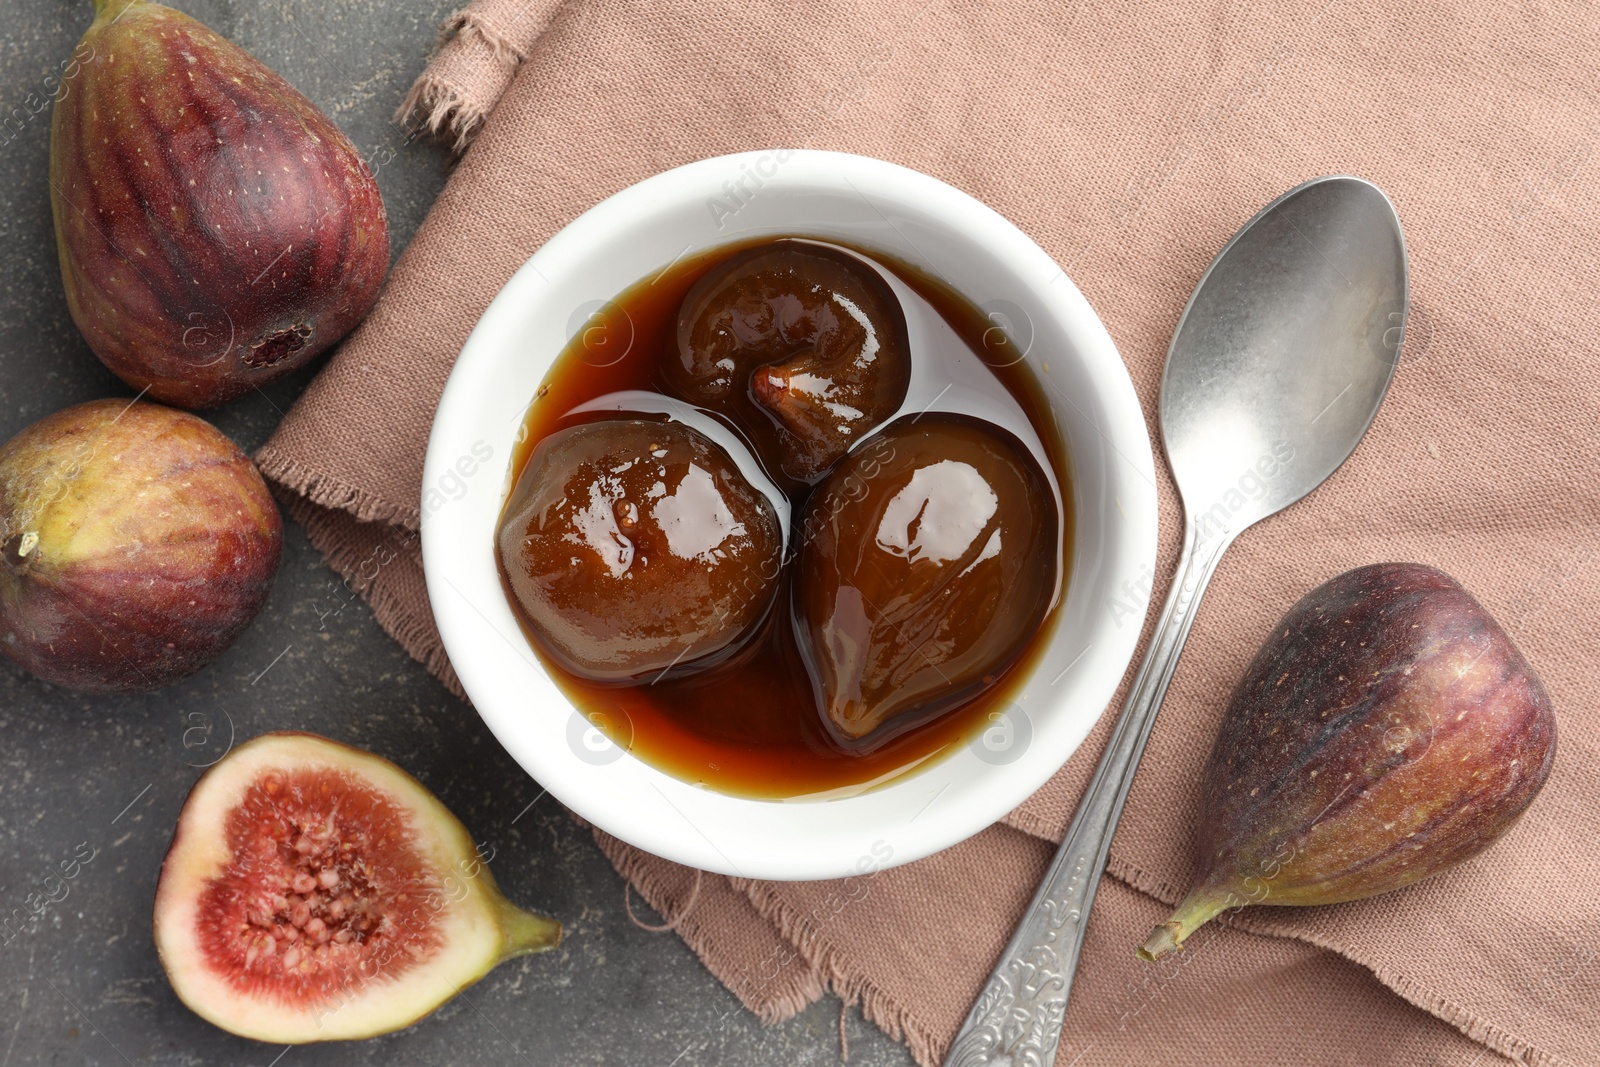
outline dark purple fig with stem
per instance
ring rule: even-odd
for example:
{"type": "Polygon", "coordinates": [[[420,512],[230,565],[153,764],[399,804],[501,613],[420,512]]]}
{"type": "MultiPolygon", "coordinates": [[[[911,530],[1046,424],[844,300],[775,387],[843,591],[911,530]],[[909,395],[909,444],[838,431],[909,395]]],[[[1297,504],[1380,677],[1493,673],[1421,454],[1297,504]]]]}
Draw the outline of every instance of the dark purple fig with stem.
{"type": "Polygon", "coordinates": [[[96,16],[75,53],[75,76],[63,88],[53,116],[50,179],[58,249],[70,313],[95,354],[124,381],[155,399],[190,408],[220,404],[276,379],[325,351],[359,322],[375,301],[389,262],[386,214],[373,175],[347,137],[305,97],[253,56],[181,12],[144,0],[95,0],[96,16]]]}
{"type": "Polygon", "coordinates": [[[1398,889],[1473,857],[1504,835],[1546,782],[1554,757],[1556,732],[1551,703],[1535,673],[1500,626],[1466,590],[1439,569],[1397,562],[1361,567],[1327,581],[1291,608],[1253,660],[1231,700],[1204,772],[1196,883],[1168,922],[1157,926],[1138,954],[1150,961],[1179,948],[1198,927],[1227,908],[1250,904],[1319,905],[1359,899],[1398,889]]]}

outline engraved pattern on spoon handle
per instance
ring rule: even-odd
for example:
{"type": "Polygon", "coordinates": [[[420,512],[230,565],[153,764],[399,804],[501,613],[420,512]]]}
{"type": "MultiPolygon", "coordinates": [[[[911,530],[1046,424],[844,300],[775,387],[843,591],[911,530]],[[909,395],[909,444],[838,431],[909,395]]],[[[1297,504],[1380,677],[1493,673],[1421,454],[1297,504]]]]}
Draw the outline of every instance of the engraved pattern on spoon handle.
{"type": "Polygon", "coordinates": [[[1233,534],[1226,532],[1211,540],[1198,540],[1193,521],[1187,521],[1180,563],[1157,626],[1106,749],[1057,854],[1011,940],[946,1055],[943,1067],[1050,1067],[1055,1058],[1068,999],[1097,885],[1106,863],[1110,843],[1137,766],[1190,629],[1198,602],[1233,534]]]}

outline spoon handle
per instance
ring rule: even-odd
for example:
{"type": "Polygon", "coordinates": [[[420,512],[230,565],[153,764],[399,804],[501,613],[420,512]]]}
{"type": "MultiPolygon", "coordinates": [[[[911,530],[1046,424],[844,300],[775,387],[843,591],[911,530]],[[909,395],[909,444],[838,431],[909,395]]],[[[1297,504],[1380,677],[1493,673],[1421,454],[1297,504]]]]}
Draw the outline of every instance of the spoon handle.
{"type": "Polygon", "coordinates": [[[1097,885],[1106,864],[1109,846],[1139,761],[1187,637],[1199,601],[1232,535],[1226,532],[1204,540],[1197,538],[1194,521],[1186,521],[1183,550],[1165,606],[1105,752],[1061,845],[1017,929],[947,1053],[943,1067],[985,1067],[1008,1064],[1049,1067],[1055,1059],[1067,1003],[1097,885]]]}

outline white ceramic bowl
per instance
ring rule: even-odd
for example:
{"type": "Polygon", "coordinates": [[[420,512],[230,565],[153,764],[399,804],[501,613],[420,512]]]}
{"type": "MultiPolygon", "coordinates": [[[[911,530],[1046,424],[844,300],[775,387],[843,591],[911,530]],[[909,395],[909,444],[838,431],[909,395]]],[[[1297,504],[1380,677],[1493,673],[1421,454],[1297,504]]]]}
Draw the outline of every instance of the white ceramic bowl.
{"type": "Polygon", "coordinates": [[[797,880],[851,876],[914,860],[959,842],[998,820],[1047,780],[1078,747],[1109,701],[1135,650],[1153,569],[1157,524],[1152,453],[1140,407],[1114,343],[1079,291],[1043,250],[995,211],[937,179],[885,162],[846,154],[777,150],[706,159],[654,176],[598,204],[550,239],[509,281],[474,328],[448,380],[435,419],[424,471],[422,546],[429,596],[449,658],[477,710],[507,750],[551,795],[592,823],[633,845],[683,864],[736,876],[797,880]],[[741,799],[686,784],[616,748],[585,721],[539,665],[507,603],[495,563],[493,533],[509,481],[513,443],[526,407],[557,354],[599,304],[693,250],[767,233],[833,237],[931,269],[1013,331],[1054,407],[1069,450],[1076,538],[1066,599],[1046,648],[1003,717],[965,749],[874,790],[836,799],[781,802],[741,799]]]}

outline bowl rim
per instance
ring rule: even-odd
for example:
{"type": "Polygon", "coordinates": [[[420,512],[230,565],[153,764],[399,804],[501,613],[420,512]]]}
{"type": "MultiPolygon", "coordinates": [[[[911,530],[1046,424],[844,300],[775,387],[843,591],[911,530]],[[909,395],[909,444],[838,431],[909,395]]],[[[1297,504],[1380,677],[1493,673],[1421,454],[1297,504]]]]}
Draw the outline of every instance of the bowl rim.
{"type": "MultiPolygon", "coordinates": [[[[656,174],[603,199],[546,240],[506,282],[476,323],[453,366],[435,414],[424,465],[421,535],[424,579],[444,649],[470,702],[508,752],[552,796],[591,824],[647,852],[696,868],[741,877],[800,880],[857,875],[914,860],[952,846],[993,824],[1038,790],[1080,746],[1109,703],[1130,664],[1151,602],[1131,603],[1112,632],[1095,635],[1081,653],[1093,675],[1079,685],[1084,711],[1069,732],[1077,736],[1054,753],[1027,753],[1018,763],[983,774],[978,804],[945,804],[934,819],[919,819],[953,784],[948,780],[908,822],[892,827],[892,837],[860,832],[857,820],[889,809],[864,800],[903,789],[959,758],[952,754],[868,794],[798,803],[746,798],[697,788],[631,756],[621,756],[680,818],[637,818],[589,761],[576,758],[570,728],[566,746],[550,744],[555,732],[549,722],[530,726],[526,697],[511,710],[505,669],[522,670],[485,652],[484,626],[509,639],[452,581],[464,564],[456,546],[460,514],[427,506],[426,487],[438,485],[472,435],[474,408],[494,367],[508,358],[509,341],[554,274],[604,244],[602,239],[691,198],[697,204],[719,189],[730,171],[778,156],[784,181],[801,188],[808,181],[833,194],[840,180],[871,204],[909,204],[1026,275],[1037,305],[1059,322],[1107,417],[1091,421],[1094,431],[1124,462],[1105,465],[1122,473],[1114,489],[1122,519],[1109,543],[1117,575],[1153,571],[1157,541],[1155,467],[1147,423],[1125,366],[1103,324],[1061,266],[1011,222],[968,194],[919,171],[865,156],[805,149],[765,149],[700,159],[656,174]],[[756,846],[747,833],[707,835],[719,816],[796,834],[797,847],[756,846]],[[813,821],[840,821],[849,831],[833,834],[792,817],[800,809],[836,806],[813,821]]],[[[632,781],[624,791],[636,801],[642,789],[632,781]]],[[[1079,466],[1069,444],[1074,486],[1079,466]]],[[[707,245],[740,239],[737,231],[707,245]]],[[[579,714],[561,694],[565,713],[579,714]]]]}

